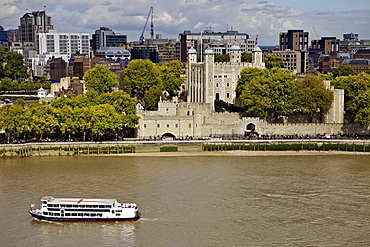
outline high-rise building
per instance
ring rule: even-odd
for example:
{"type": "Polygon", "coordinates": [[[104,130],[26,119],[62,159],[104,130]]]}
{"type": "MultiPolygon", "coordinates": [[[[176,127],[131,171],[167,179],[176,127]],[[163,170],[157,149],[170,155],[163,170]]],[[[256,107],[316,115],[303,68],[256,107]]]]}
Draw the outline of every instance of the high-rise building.
{"type": "Polygon", "coordinates": [[[109,47],[118,47],[123,46],[128,43],[127,42],[127,35],[123,35],[114,33],[112,30],[106,27],[100,27],[100,29],[95,31],[95,34],[92,35],[92,48],[94,52],[102,48],[109,47]]]}
{"type": "Polygon", "coordinates": [[[67,58],[66,61],[68,61],[70,57],[74,54],[78,53],[83,54],[89,54],[90,50],[89,38],[89,34],[85,33],[65,33],[50,32],[46,33],[37,33],[37,42],[36,46],[37,54],[42,54],[55,56],[55,57],[59,56],[63,56],[67,58]]]}
{"type": "Polygon", "coordinates": [[[199,55],[203,54],[207,48],[211,48],[215,54],[229,54],[231,47],[236,46],[240,47],[241,52],[248,52],[252,53],[257,44],[257,38],[254,39],[250,39],[248,33],[240,33],[237,31],[215,32],[210,29],[208,29],[203,32],[193,33],[190,31],[185,31],[179,35],[180,45],[180,62],[186,62],[187,60],[188,50],[192,48],[196,50],[199,55]]]}
{"type": "Polygon", "coordinates": [[[28,13],[24,14],[20,19],[19,34],[20,41],[27,42],[35,42],[36,40],[36,34],[39,33],[45,33],[53,29],[52,21],[51,17],[46,15],[45,11],[35,11],[37,12],[28,13]]]}
{"type": "Polygon", "coordinates": [[[309,33],[302,30],[288,30],[288,32],[284,32],[280,33],[279,38],[279,49],[282,50],[291,50],[298,51],[296,50],[304,51],[308,51],[308,43],[309,33]]]}
{"type": "Polygon", "coordinates": [[[8,39],[7,38],[7,30],[6,32],[2,26],[0,26],[0,47],[5,41],[6,43],[8,39]]]}

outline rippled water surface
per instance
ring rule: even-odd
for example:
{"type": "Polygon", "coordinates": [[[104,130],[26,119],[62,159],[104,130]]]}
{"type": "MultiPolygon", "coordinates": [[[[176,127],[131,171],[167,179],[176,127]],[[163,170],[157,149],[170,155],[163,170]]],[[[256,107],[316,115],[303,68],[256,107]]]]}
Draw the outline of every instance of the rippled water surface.
{"type": "Polygon", "coordinates": [[[227,155],[220,157],[137,157],[133,156],[115,157],[45,157],[0,159],[0,246],[218,246],[370,246],[370,156],[267,156],[261,157],[231,156],[227,155]],[[28,213],[31,202],[38,205],[41,197],[48,195],[59,197],[86,198],[112,198],[127,202],[137,202],[143,218],[136,222],[110,223],[57,223],[34,220],[28,213]]]}

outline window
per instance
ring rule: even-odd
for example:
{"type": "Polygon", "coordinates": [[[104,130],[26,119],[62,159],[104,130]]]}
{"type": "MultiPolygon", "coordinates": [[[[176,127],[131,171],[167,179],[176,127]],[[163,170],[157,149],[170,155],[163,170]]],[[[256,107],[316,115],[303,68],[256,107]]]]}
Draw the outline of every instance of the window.
{"type": "Polygon", "coordinates": [[[189,128],[191,128],[191,124],[189,124],[189,128]]]}
{"type": "Polygon", "coordinates": [[[167,128],[169,128],[169,124],[167,124],[167,128]]]}
{"type": "Polygon", "coordinates": [[[157,128],[160,128],[160,124],[157,124],[157,128]]]}
{"type": "Polygon", "coordinates": [[[230,93],[227,93],[226,96],[228,98],[230,98],[230,93]]]}
{"type": "MultiPolygon", "coordinates": [[[[146,128],[146,124],[144,124],[144,128],[146,128]]],[[[103,205],[98,206],[101,207],[103,205]]]]}

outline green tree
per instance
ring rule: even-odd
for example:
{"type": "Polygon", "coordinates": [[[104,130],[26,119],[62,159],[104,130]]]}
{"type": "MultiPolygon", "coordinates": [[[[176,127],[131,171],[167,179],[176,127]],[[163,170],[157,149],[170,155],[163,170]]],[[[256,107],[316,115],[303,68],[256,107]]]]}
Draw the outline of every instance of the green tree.
{"type": "Polygon", "coordinates": [[[144,95],[145,106],[147,110],[154,110],[158,109],[158,103],[160,99],[160,97],[163,97],[163,93],[160,87],[156,86],[155,86],[146,91],[145,97],[144,95]]]}
{"type": "Polygon", "coordinates": [[[361,92],[354,100],[354,105],[356,105],[357,110],[354,121],[359,124],[363,126],[370,126],[370,88],[365,91],[361,92]]]}
{"type": "Polygon", "coordinates": [[[132,98],[126,92],[122,91],[116,91],[111,93],[107,93],[100,95],[96,98],[94,100],[96,104],[108,104],[113,105],[117,113],[132,114],[136,114],[136,101],[132,98]]]}
{"type": "Polygon", "coordinates": [[[40,135],[40,139],[42,139],[44,132],[48,132],[56,130],[59,126],[58,120],[57,117],[58,112],[55,108],[50,105],[43,103],[35,102],[29,106],[30,116],[30,127],[33,132],[40,135]]]}
{"type": "Polygon", "coordinates": [[[117,85],[117,79],[115,75],[107,68],[103,66],[97,66],[94,68],[89,70],[85,73],[84,78],[86,84],[86,88],[89,90],[94,91],[98,94],[100,94],[108,92],[112,92],[113,88],[113,87],[117,85]]]}
{"type": "Polygon", "coordinates": [[[246,68],[241,72],[241,76],[238,80],[237,93],[247,114],[246,115],[263,118],[269,117],[273,120],[276,120],[280,117],[289,115],[293,113],[294,106],[293,101],[293,93],[295,89],[295,78],[289,71],[276,68],[270,69],[266,69],[246,68]]]}
{"type": "Polygon", "coordinates": [[[27,114],[27,111],[22,104],[16,104],[14,105],[7,105],[3,107],[0,108],[0,129],[2,129],[6,131],[8,138],[8,143],[17,133],[21,133],[26,134],[24,133],[28,130],[29,122],[29,114],[27,114]]]}
{"type": "Polygon", "coordinates": [[[107,104],[103,104],[101,105],[97,105],[92,107],[91,110],[91,129],[92,133],[100,139],[101,136],[108,130],[118,130],[122,129],[121,120],[122,120],[121,115],[117,113],[112,105],[107,104]]]}
{"type": "Polygon", "coordinates": [[[252,62],[252,53],[247,52],[243,52],[241,58],[241,62],[253,63],[252,62]]]}
{"type": "Polygon", "coordinates": [[[18,80],[21,79],[25,79],[29,78],[28,69],[25,65],[23,57],[24,56],[20,54],[15,52],[10,51],[6,53],[5,61],[6,63],[4,69],[4,76],[9,77],[9,78],[18,80]]]}
{"type": "Polygon", "coordinates": [[[65,134],[67,135],[68,133],[68,140],[72,140],[71,139],[72,134],[74,134],[79,130],[79,126],[77,121],[76,120],[76,115],[74,110],[71,106],[67,105],[66,105],[56,111],[56,113],[57,117],[60,131],[65,134]]]}
{"type": "Polygon", "coordinates": [[[214,57],[214,62],[230,62],[230,58],[229,54],[215,54],[214,57]]]}
{"type": "Polygon", "coordinates": [[[177,96],[182,84],[186,81],[184,77],[182,77],[183,65],[179,60],[174,60],[167,63],[160,65],[160,70],[161,74],[160,79],[161,79],[162,89],[166,91],[169,95],[169,96],[171,100],[173,96],[177,96]]]}
{"type": "Polygon", "coordinates": [[[121,73],[120,80],[119,88],[127,92],[132,97],[136,97],[140,100],[143,100],[145,95],[146,91],[150,89],[151,87],[160,85],[160,72],[158,68],[154,63],[149,60],[136,59],[130,62],[126,69],[121,73]]]}
{"type": "Polygon", "coordinates": [[[270,69],[275,67],[278,68],[284,68],[285,66],[285,64],[282,58],[275,54],[271,54],[266,56],[264,62],[267,69],[270,69]]]}
{"type": "Polygon", "coordinates": [[[333,92],[326,88],[323,82],[319,77],[315,76],[306,76],[306,77],[297,81],[297,89],[294,94],[295,104],[297,110],[303,110],[310,114],[311,119],[310,122],[312,122],[313,115],[318,111],[320,112],[320,119],[322,123],[323,117],[327,114],[331,106],[334,99],[333,96],[333,92]]]}
{"type": "Polygon", "coordinates": [[[266,118],[268,116],[269,108],[271,102],[269,93],[268,80],[262,76],[258,76],[245,85],[240,95],[240,99],[247,115],[250,116],[262,118],[266,118]]]}
{"type": "Polygon", "coordinates": [[[362,98],[364,93],[370,89],[370,74],[364,73],[360,73],[362,74],[347,76],[343,76],[337,77],[330,82],[336,87],[334,88],[344,89],[344,96],[346,117],[349,122],[356,122],[356,119],[360,119],[356,116],[360,111],[363,112],[367,110],[363,108],[367,104],[359,104],[359,102],[363,102],[362,98]]]}
{"type": "Polygon", "coordinates": [[[1,79],[5,77],[4,70],[5,57],[6,55],[5,50],[2,48],[0,48],[0,79],[1,79]]]}
{"type": "Polygon", "coordinates": [[[242,70],[240,74],[240,77],[237,84],[236,91],[237,97],[241,95],[242,91],[244,90],[244,86],[254,79],[259,76],[263,76],[262,77],[268,76],[269,72],[269,70],[262,69],[256,68],[246,68],[242,70]]]}
{"type": "Polygon", "coordinates": [[[92,116],[93,118],[92,107],[90,106],[86,106],[84,107],[77,107],[74,109],[75,115],[75,120],[77,124],[79,127],[79,131],[83,133],[83,141],[86,141],[86,137],[88,132],[91,130],[92,126],[92,116]]]}
{"type": "Polygon", "coordinates": [[[15,91],[19,89],[19,85],[18,81],[12,79],[8,77],[6,77],[2,79],[0,83],[0,87],[1,91],[15,91]]]}
{"type": "Polygon", "coordinates": [[[336,68],[332,69],[331,73],[333,77],[334,78],[342,76],[345,76],[356,75],[356,73],[353,66],[347,65],[340,65],[336,68]]]}

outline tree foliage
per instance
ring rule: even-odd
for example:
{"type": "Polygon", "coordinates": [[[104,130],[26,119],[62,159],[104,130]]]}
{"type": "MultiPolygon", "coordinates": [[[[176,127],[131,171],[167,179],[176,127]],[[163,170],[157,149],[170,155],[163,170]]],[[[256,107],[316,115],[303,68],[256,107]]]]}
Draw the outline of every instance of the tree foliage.
{"type": "Polygon", "coordinates": [[[158,109],[158,103],[161,97],[163,97],[162,89],[157,86],[154,86],[147,91],[144,97],[145,105],[146,109],[150,110],[154,110],[158,109]]]}
{"type": "MultiPolygon", "coordinates": [[[[23,57],[24,56],[20,54],[15,52],[10,51],[8,52],[7,52],[5,57],[4,60],[5,64],[3,72],[3,77],[8,77],[15,80],[25,79],[29,78],[28,69],[25,65],[23,57]]],[[[1,51],[0,54],[1,56],[1,51]]],[[[0,61],[1,63],[1,58],[0,61]]]]}
{"type": "Polygon", "coordinates": [[[252,53],[247,52],[243,52],[241,56],[241,62],[253,63],[252,62],[252,53]]]}
{"type": "Polygon", "coordinates": [[[297,110],[302,110],[309,113],[311,117],[312,122],[312,116],[319,110],[321,118],[321,123],[323,119],[323,116],[327,114],[332,104],[333,100],[333,92],[326,88],[323,82],[319,77],[310,75],[312,76],[307,76],[297,81],[297,89],[294,94],[294,98],[295,106],[297,110]]]}
{"type": "Polygon", "coordinates": [[[106,93],[94,98],[85,95],[81,95],[71,98],[66,98],[54,99],[50,104],[45,102],[36,102],[25,108],[25,103],[18,99],[15,105],[8,105],[0,108],[0,129],[4,129],[10,139],[18,133],[25,135],[28,132],[33,135],[37,134],[41,140],[46,133],[63,133],[69,140],[83,132],[83,137],[84,141],[88,133],[93,136],[99,140],[102,135],[108,132],[116,132],[117,136],[121,130],[128,128],[133,128],[137,125],[139,118],[136,114],[136,101],[130,97],[126,92],[121,91],[106,93]]]}
{"type": "Polygon", "coordinates": [[[349,122],[355,122],[363,125],[367,125],[367,120],[366,114],[370,106],[370,102],[367,100],[370,89],[370,74],[362,73],[358,75],[354,75],[337,77],[332,81],[332,85],[340,89],[344,89],[344,96],[346,117],[349,122]]]}
{"type": "Polygon", "coordinates": [[[117,79],[115,75],[107,68],[103,66],[97,66],[94,68],[89,70],[85,73],[84,78],[86,86],[87,89],[90,90],[94,91],[99,94],[110,92],[112,92],[113,88],[113,87],[117,85],[117,79]]]}
{"type": "Polygon", "coordinates": [[[162,88],[165,91],[169,94],[169,98],[172,99],[173,96],[177,96],[182,84],[186,81],[184,77],[182,77],[183,64],[178,60],[174,60],[167,63],[160,65],[160,76],[162,88]]]}
{"type": "Polygon", "coordinates": [[[267,69],[270,69],[275,67],[278,68],[284,68],[285,66],[285,64],[282,58],[279,56],[275,54],[270,54],[266,56],[264,62],[267,69]]]}
{"type": "Polygon", "coordinates": [[[334,78],[342,76],[345,76],[356,75],[356,73],[353,66],[347,65],[340,65],[336,68],[333,68],[331,72],[332,77],[334,78]]]}
{"type": "Polygon", "coordinates": [[[229,54],[215,54],[214,57],[214,62],[229,62],[230,60],[230,58],[229,54]]]}
{"type": "Polygon", "coordinates": [[[175,60],[165,64],[155,64],[149,60],[144,60],[138,59],[130,62],[127,68],[123,72],[120,77],[119,88],[127,92],[131,97],[135,97],[141,101],[145,101],[145,105],[151,109],[156,109],[160,96],[171,98],[178,95],[182,85],[185,80],[182,76],[183,70],[183,64],[179,61],[175,60]],[[163,91],[168,93],[164,96],[163,91]],[[154,96],[150,98],[148,95],[154,96]],[[163,92],[159,93],[159,90],[163,92]]]}
{"type": "Polygon", "coordinates": [[[130,62],[125,70],[121,73],[119,87],[120,89],[125,91],[132,97],[137,97],[139,100],[143,100],[145,94],[147,90],[154,86],[158,86],[160,83],[160,71],[158,67],[152,62],[148,60],[137,59],[130,62]]]}
{"type": "Polygon", "coordinates": [[[238,81],[237,94],[241,101],[247,115],[251,116],[264,118],[269,117],[276,119],[281,116],[286,116],[292,114],[294,109],[293,100],[293,92],[295,89],[295,77],[288,71],[275,68],[270,70],[268,69],[246,68],[241,73],[241,75],[238,81]]]}

